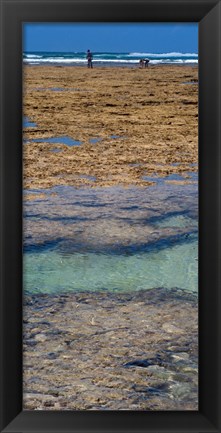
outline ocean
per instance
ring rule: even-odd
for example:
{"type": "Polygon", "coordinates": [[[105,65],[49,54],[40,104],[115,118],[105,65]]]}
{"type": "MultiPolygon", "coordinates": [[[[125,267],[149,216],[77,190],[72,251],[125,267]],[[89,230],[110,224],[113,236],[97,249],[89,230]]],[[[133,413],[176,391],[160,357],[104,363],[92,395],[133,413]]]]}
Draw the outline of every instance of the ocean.
{"type": "MultiPolygon", "coordinates": [[[[148,58],[150,61],[150,65],[163,64],[198,64],[198,53],[179,53],[175,52],[167,53],[155,53],[141,52],[123,53],[93,52],[93,63],[102,66],[134,66],[138,65],[141,58],[148,58]]],[[[25,52],[23,55],[23,62],[27,64],[34,65],[48,64],[67,65],[73,66],[74,65],[83,65],[87,63],[85,52],[25,52]]]]}

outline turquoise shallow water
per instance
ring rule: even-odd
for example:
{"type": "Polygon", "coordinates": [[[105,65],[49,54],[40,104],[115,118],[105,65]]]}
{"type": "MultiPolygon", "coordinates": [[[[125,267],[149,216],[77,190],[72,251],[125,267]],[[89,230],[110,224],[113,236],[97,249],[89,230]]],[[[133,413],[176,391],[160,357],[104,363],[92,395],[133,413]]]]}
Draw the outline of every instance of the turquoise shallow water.
{"type": "Polygon", "coordinates": [[[69,291],[92,291],[103,290],[124,292],[142,290],[160,287],[169,288],[175,287],[197,292],[198,288],[198,238],[197,181],[189,185],[171,185],[162,183],[150,188],[115,188],[77,189],[69,187],[58,187],[51,190],[55,195],[47,192],[45,198],[26,202],[24,209],[24,252],[23,267],[24,291],[30,293],[57,293],[69,291]]]}
{"type": "Polygon", "coordinates": [[[163,287],[168,288],[177,287],[193,291],[197,291],[197,241],[194,235],[188,244],[178,245],[158,251],[129,255],[110,255],[91,253],[76,253],[68,255],[61,254],[55,250],[40,253],[32,252],[26,255],[24,261],[24,281],[25,289],[29,292],[41,292],[50,293],[63,291],[82,290],[96,291],[105,289],[113,291],[134,291],[142,289],[150,289],[154,287],[163,287]]]}

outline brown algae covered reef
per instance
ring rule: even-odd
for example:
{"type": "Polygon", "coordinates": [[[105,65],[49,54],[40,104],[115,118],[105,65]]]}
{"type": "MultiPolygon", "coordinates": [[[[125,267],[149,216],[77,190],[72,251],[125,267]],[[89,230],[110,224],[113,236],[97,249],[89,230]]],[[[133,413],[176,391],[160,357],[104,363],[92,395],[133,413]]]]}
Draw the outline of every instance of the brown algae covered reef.
{"type": "Polygon", "coordinates": [[[167,66],[153,67],[143,70],[136,68],[95,68],[89,72],[84,67],[70,67],[24,66],[24,115],[37,125],[24,127],[24,188],[47,188],[55,185],[90,186],[110,186],[118,184],[126,186],[133,184],[139,186],[152,184],[152,181],[144,180],[142,176],[155,174],[159,176],[167,176],[171,174],[182,174],[184,183],[188,181],[188,171],[197,171],[198,153],[197,149],[198,135],[198,87],[195,83],[198,76],[198,68],[190,66],[167,66]]]}

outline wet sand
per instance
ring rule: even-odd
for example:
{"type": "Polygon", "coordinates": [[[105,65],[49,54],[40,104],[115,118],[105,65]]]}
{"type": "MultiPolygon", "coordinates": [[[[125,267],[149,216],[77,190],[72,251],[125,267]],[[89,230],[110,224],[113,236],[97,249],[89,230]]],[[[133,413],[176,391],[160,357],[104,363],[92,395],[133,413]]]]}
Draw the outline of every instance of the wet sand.
{"type": "Polygon", "coordinates": [[[35,295],[26,297],[24,307],[24,410],[31,410],[198,410],[198,349],[197,296],[178,289],[167,290],[159,288],[135,293],[121,294],[104,292],[55,295],[35,295]]]}
{"type": "Polygon", "coordinates": [[[29,121],[35,122],[37,127],[24,127],[24,162],[24,188],[46,188],[56,185],[89,186],[135,185],[141,186],[155,183],[141,178],[146,175],[165,176],[176,173],[182,174],[183,178],[180,182],[192,182],[188,177],[187,171],[197,171],[198,151],[198,87],[195,83],[198,76],[198,68],[190,66],[172,66],[150,67],[146,69],[132,68],[96,68],[89,70],[83,67],[72,67],[24,66],[24,116],[28,116],[29,121]],[[68,137],[81,143],[78,147],[62,144],[62,136],[68,137]],[[52,138],[61,137],[61,143],[33,142],[31,140],[52,138]]]}

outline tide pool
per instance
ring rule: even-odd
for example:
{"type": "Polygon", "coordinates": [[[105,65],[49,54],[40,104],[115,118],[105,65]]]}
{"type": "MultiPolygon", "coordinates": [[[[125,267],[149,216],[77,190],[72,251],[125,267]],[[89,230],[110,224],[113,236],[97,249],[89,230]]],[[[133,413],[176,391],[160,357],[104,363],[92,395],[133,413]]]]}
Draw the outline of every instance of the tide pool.
{"type": "Polygon", "coordinates": [[[82,143],[76,140],[74,140],[70,137],[66,136],[63,136],[59,137],[53,137],[37,139],[25,139],[24,142],[33,143],[31,142],[38,143],[45,143],[60,144],[64,144],[68,146],[80,146],[82,143]]]}
{"type": "Polygon", "coordinates": [[[124,292],[136,291],[160,287],[169,288],[179,287],[196,293],[198,284],[198,245],[196,236],[192,236],[191,240],[187,243],[170,247],[157,251],[127,255],[117,255],[93,253],[84,253],[62,254],[55,250],[35,252],[31,252],[24,255],[24,288],[27,293],[53,293],[71,291],[93,291],[102,290],[124,292]]]}
{"type": "Polygon", "coordinates": [[[190,185],[168,185],[159,182],[156,186],[144,188],[86,188],[58,187],[45,191],[45,199],[24,201],[24,232],[23,285],[25,293],[58,293],[76,291],[97,291],[102,290],[122,292],[131,292],[156,288],[179,288],[194,292],[198,291],[198,186],[197,182],[190,185]]]}

